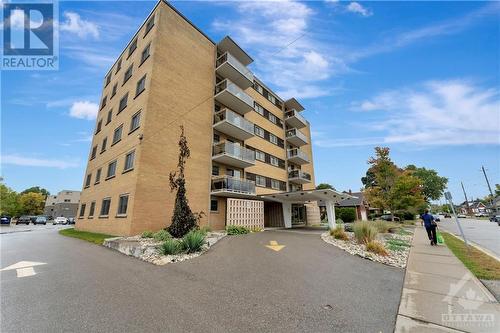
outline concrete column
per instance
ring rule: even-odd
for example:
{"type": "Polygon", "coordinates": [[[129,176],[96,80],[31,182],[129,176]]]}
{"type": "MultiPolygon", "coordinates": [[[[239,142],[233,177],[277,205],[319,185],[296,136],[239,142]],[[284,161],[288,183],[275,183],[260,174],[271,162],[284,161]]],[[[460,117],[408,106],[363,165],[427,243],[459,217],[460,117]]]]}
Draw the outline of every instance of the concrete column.
{"type": "Polygon", "coordinates": [[[335,227],[336,221],[334,202],[332,201],[329,201],[325,202],[327,214],[329,228],[332,229],[336,228],[335,227]]]}
{"type": "Polygon", "coordinates": [[[291,203],[286,202],[282,202],[283,216],[284,220],[284,224],[285,228],[291,228],[292,226],[292,220],[291,207],[291,203]]]}

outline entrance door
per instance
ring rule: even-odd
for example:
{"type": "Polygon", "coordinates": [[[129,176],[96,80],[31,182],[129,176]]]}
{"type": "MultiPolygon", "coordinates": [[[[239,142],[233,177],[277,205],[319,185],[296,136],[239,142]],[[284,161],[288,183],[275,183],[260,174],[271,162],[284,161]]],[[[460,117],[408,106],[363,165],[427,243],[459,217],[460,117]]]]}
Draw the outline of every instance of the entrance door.
{"type": "Polygon", "coordinates": [[[297,224],[305,224],[307,220],[306,217],[306,207],[302,204],[292,204],[292,225],[297,224]]]}

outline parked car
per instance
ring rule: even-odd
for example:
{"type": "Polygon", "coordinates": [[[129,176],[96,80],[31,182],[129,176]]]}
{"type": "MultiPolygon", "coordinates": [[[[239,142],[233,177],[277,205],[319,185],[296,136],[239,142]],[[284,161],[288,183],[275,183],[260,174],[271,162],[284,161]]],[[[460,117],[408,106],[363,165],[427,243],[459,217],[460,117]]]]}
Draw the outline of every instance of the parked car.
{"type": "Polygon", "coordinates": [[[20,224],[24,224],[29,225],[29,224],[31,221],[31,217],[29,216],[22,216],[18,218],[16,222],[16,225],[20,224]]]}
{"type": "Polygon", "coordinates": [[[500,215],[492,215],[494,216],[490,216],[489,221],[491,222],[495,222],[500,223],[500,215]]]}
{"type": "Polygon", "coordinates": [[[71,217],[67,219],[67,224],[71,224],[69,225],[74,224],[75,224],[75,218],[73,217],[71,217]]]}
{"type": "Polygon", "coordinates": [[[3,225],[10,225],[11,221],[11,217],[6,215],[2,215],[0,218],[0,224],[3,225]]]}
{"type": "Polygon", "coordinates": [[[399,222],[400,220],[400,218],[392,215],[390,214],[385,214],[379,217],[379,219],[386,221],[394,221],[399,222]]]}
{"type": "Polygon", "coordinates": [[[449,213],[444,213],[444,218],[451,218],[451,214],[449,213]]]}
{"type": "Polygon", "coordinates": [[[68,223],[68,221],[66,217],[56,217],[53,221],[53,225],[59,224],[63,224],[64,225],[68,223]]]}
{"type": "Polygon", "coordinates": [[[466,218],[468,217],[464,214],[459,214],[458,213],[457,218],[466,218]]]}
{"type": "Polygon", "coordinates": [[[476,212],[475,217],[487,217],[488,215],[487,213],[479,212],[481,213],[477,213],[476,212]]]}
{"type": "Polygon", "coordinates": [[[44,216],[37,216],[34,223],[35,225],[40,224],[46,225],[47,221],[47,218],[44,216]]]}
{"type": "Polygon", "coordinates": [[[434,214],[431,216],[433,216],[435,221],[440,222],[440,216],[438,214],[434,214]]]}

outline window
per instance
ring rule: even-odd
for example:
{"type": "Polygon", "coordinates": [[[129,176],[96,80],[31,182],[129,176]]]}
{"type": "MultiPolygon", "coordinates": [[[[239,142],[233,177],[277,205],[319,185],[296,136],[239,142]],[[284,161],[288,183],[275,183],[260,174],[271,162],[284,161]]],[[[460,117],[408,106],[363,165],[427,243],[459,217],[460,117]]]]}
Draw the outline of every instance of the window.
{"type": "Polygon", "coordinates": [[[102,119],[100,119],[97,124],[96,130],[95,133],[96,134],[100,132],[102,127],[102,119]]]}
{"type": "Polygon", "coordinates": [[[96,156],[97,149],[97,145],[93,146],[91,154],[90,160],[93,160],[96,156]]]}
{"type": "Polygon", "coordinates": [[[117,83],[115,83],[112,89],[112,91],[110,99],[111,99],[116,95],[117,89],[117,83]]]}
{"type": "Polygon", "coordinates": [[[110,123],[112,119],[112,115],[113,111],[111,110],[110,110],[107,115],[106,125],[110,123]]]}
{"type": "Polygon", "coordinates": [[[125,164],[124,171],[128,171],[133,169],[134,165],[135,151],[131,151],[133,152],[128,153],[125,158],[125,164]]]}
{"type": "Polygon", "coordinates": [[[89,174],[86,176],[85,187],[86,188],[90,186],[91,178],[91,174],[89,174]]]}
{"type": "Polygon", "coordinates": [[[123,82],[122,86],[123,85],[129,80],[132,75],[133,69],[133,64],[131,64],[128,68],[124,74],[124,78],[123,82]]]}
{"type": "Polygon", "coordinates": [[[256,159],[261,161],[265,162],[265,153],[261,151],[257,150],[256,149],[255,154],[256,159]]]}
{"type": "Polygon", "coordinates": [[[141,64],[143,63],[149,58],[150,54],[150,48],[151,44],[148,44],[144,49],[142,52],[141,57],[141,64]]]}
{"type": "Polygon", "coordinates": [[[141,113],[140,111],[138,112],[132,116],[130,127],[130,133],[139,128],[140,124],[140,119],[141,113]]]}
{"type": "Polygon", "coordinates": [[[256,177],[255,181],[257,186],[260,186],[265,187],[266,185],[266,177],[258,175],[254,176],[256,177]]]}
{"type": "Polygon", "coordinates": [[[120,141],[122,136],[122,133],[123,125],[120,125],[119,127],[114,130],[112,144],[113,145],[120,141]]]}
{"type": "Polygon", "coordinates": [[[217,212],[218,210],[218,200],[216,199],[211,199],[210,206],[210,211],[217,212]]]}
{"type": "Polygon", "coordinates": [[[279,166],[279,159],[273,156],[270,156],[270,163],[275,166],[279,166]]]}
{"type": "Polygon", "coordinates": [[[128,200],[129,195],[127,194],[123,194],[125,195],[120,195],[119,200],[117,215],[122,215],[120,216],[126,215],[127,212],[128,200]]]}
{"type": "Polygon", "coordinates": [[[140,94],[145,90],[146,76],[145,74],[137,83],[136,88],[136,97],[140,94]]]}
{"type": "Polygon", "coordinates": [[[148,34],[148,32],[152,29],[154,25],[154,21],[155,17],[153,16],[147,21],[146,25],[144,37],[148,34]]]}
{"type": "Polygon", "coordinates": [[[270,94],[269,93],[267,97],[268,99],[268,100],[274,104],[276,103],[276,100],[274,96],[270,94]]]}
{"type": "Polygon", "coordinates": [[[219,166],[213,165],[212,168],[212,175],[214,176],[218,176],[219,174],[219,166]]]}
{"type": "Polygon", "coordinates": [[[272,123],[276,124],[277,123],[277,119],[275,115],[271,113],[268,114],[268,118],[272,123]]]}
{"type": "Polygon", "coordinates": [[[109,73],[106,78],[105,88],[111,81],[111,73],[109,73]]]}
{"type": "Polygon", "coordinates": [[[93,201],[90,206],[89,213],[88,217],[92,217],[94,216],[95,206],[95,201],[93,201]]]}
{"type": "Polygon", "coordinates": [[[261,115],[264,116],[264,108],[260,105],[256,103],[255,102],[254,107],[255,111],[261,115]]]}
{"type": "Polygon", "coordinates": [[[100,152],[101,154],[106,151],[107,145],[107,137],[105,137],[102,142],[101,152],[100,152]]]}
{"type": "Polygon", "coordinates": [[[273,134],[269,134],[269,141],[272,143],[277,145],[278,143],[278,138],[274,135],[273,134]]]}
{"type": "Polygon", "coordinates": [[[264,138],[264,129],[261,128],[256,125],[255,124],[254,131],[255,135],[259,136],[260,137],[264,138]]]}
{"type": "Polygon", "coordinates": [[[106,198],[102,200],[102,204],[100,214],[100,216],[108,216],[110,208],[111,200],[110,198],[106,198]]]}
{"type": "Polygon", "coordinates": [[[129,47],[128,56],[129,57],[131,56],[137,47],[137,39],[134,39],[131,43],[129,47]]]}
{"type": "Polygon", "coordinates": [[[102,109],[106,106],[107,100],[107,96],[106,96],[102,99],[101,104],[100,110],[101,109],[102,109]]]}
{"type": "Polygon", "coordinates": [[[85,213],[86,204],[84,203],[82,203],[80,207],[79,217],[82,218],[83,218],[83,217],[85,213]]]}
{"type": "Polygon", "coordinates": [[[280,182],[278,180],[272,179],[271,180],[271,188],[279,190],[280,188],[280,182]]]}
{"type": "Polygon", "coordinates": [[[116,168],[117,162],[116,160],[108,164],[107,175],[107,179],[115,176],[116,172],[116,168]]]}
{"type": "Polygon", "coordinates": [[[213,135],[213,139],[214,143],[218,143],[220,141],[220,137],[219,135],[214,133],[213,135]]]}
{"type": "Polygon", "coordinates": [[[122,59],[119,59],[117,63],[117,67],[115,73],[115,74],[118,73],[121,68],[122,63],[122,59]]]}
{"type": "Polygon", "coordinates": [[[71,202],[71,200],[69,199],[64,199],[64,202],[71,202]]]}
{"type": "Polygon", "coordinates": [[[118,113],[119,113],[125,109],[127,107],[128,93],[124,95],[121,100],[120,100],[118,113]]]}
{"type": "Polygon", "coordinates": [[[99,184],[100,182],[101,175],[102,169],[103,168],[100,168],[96,171],[95,184],[99,184]]]}
{"type": "Polygon", "coordinates": [[[261,94],[263,94],[263,87],[259,85],[259,84],[255,82],[254,88],[261,94]]]}

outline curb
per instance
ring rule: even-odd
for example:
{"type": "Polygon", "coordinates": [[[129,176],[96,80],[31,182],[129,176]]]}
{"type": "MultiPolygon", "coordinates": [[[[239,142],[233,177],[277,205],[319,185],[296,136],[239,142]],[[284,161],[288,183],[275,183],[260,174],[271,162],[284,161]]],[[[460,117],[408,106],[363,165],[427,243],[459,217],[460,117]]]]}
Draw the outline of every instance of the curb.
{"type": "MultiPolygon", "coordinates": [[[[467,240],[468,244],[487,255],[500,262],[500,258],[498,257],[490,251],[485,249],[473,242],[469,240],[467,240]]],[[[463,239],[457,235],[447,230],[446,231],[447,233],[460,240],[463,241],[463,239]]]]}

